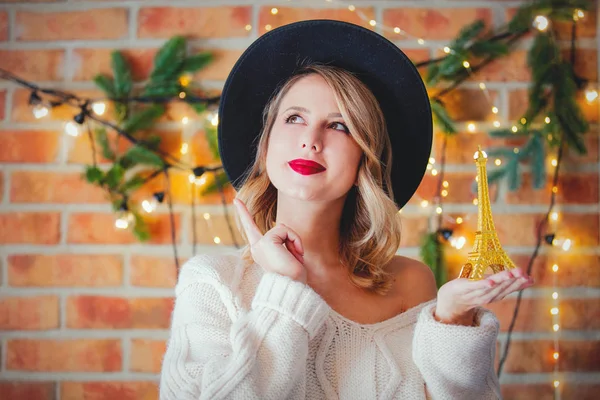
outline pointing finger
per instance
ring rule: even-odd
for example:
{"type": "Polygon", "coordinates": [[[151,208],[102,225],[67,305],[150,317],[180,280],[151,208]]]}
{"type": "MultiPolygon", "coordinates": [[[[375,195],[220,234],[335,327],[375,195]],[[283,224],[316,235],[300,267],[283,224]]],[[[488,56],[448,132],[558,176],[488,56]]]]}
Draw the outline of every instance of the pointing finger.
{"type": "Polygon", "coordinates": [[[258,228],[249,213],[244,203],[238,199],[234,199],[233,202],[235,204],[239,214],[241,222],[249,242],[251,246],[260,240],[263,235],[258,228]]]}

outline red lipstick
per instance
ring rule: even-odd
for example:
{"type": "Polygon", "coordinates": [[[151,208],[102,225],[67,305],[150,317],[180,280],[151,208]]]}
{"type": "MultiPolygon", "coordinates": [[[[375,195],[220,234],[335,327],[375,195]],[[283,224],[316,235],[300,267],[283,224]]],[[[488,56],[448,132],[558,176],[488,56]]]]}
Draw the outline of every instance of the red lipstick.
{"type": "Polygon", "coordinates": [[[300,159],[295,159],[288,163],[293,170],[303,175],[310,175],[318,173],[325,171],[325,167],[318,163],[310,160],[300,159]]]}

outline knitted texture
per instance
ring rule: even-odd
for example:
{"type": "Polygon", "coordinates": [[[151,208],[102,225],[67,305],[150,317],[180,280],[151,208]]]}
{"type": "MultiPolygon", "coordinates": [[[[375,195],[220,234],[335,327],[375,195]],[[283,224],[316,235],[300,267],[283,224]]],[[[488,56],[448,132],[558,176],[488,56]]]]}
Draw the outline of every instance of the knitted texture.
{"type": "Polygon", "coordinates": [[[160,398],[164,400],[211,399],[500,399],[499,384],[493,368],[498,327],[497,318],[488,310],[478,309],[475,327],[446,325],[433,319],[435,300],[421,304],[380,323],[360,324],[346,318],[336,312],[309,286],[275,273],[266,273],[256,263],[245,268],[238,254],[222,256],[195,256],[183,265],[175,290],[176,300],[172,316],[170,336],[162,364],[160,384],[160,398]]]}

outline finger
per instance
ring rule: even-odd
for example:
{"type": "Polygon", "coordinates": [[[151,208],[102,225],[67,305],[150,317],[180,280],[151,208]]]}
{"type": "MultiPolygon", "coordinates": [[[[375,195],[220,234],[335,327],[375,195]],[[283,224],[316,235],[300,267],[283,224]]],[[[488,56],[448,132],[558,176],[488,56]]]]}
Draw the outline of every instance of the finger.
{"type": "Polygon", "coordinates": [[[498,297],[507,291],[508,288],[512,286],[517,279],[511,278],[512,279],[506,280],[499,284],[488,292],[483,294],[478,298],[477,302],[480,304],[486,304],[491,302],[498,297]]]}
{"type": "Polygon", "coordinates": [[[250,245],[253,245],[261,239],[263,235],[262,234],[254,222],[244,203],[238,199],[234,199],[233,202],[235,204],[239,214],[241,222],[247,237],[250,245]]]}
{"type": "Polygon", "coordinates": [[[512,272],[514,270],[504,270],[500,272],[492,275],[487,279],[489,279],[497,283],[500,283],[514,278],[514,276],[512,272]]]}
{"type": "Polygon", "coordinates": [[[489,279],[489,285],[487,286],[483,285],[483,286],[469,292],[465,297],[471,301],[478,302],[490,295],[495,295],[499,293],[507,287],[516,278],[512,278],[508,280],[498,283],[489,279]]]}
{"type": "Polygon", "coordinates": [[[304,254],[304,250],[303,248],[301,239],[299,235],[287,225],[280,223],[275,227],[267,233],[273,236],[277,241],[283,243],[286,241],[290,241],[293,245],[298,254],[304,254]]]}
{"type": "Polygon", "coordinates": [[[298,253],[293,243],[288,240],[285,242],[285,246],[290,253],[302,264],[304,264],[304,262],[303,255],[298,253]]]}
{"type": "Polygon", "coordinates": [[[518,278],[509,286],[501,293],[495,297],[490,301],[497,301],[502,299],[512,293],[517,291],[522,290],[532,285],[532,282],[525,278],[518,278]]]}

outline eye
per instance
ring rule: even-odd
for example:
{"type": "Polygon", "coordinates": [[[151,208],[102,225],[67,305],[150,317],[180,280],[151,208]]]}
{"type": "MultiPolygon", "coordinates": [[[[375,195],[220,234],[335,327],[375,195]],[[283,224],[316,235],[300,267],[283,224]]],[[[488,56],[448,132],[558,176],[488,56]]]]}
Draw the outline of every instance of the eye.
{"type": "Polygon", "coordinates": [[[346,133],[349,133],[349,130],[346,125],[340,122],[335,122],[330,125],[335,128],[334,129],[342,131],[346,133]]]}
{"type": "Polygon", "coordinates": [[[285,122],[294,124],[303,123],[304,121],[300,116],[296,114],[293,114],[285,118],[285,122]]]}

